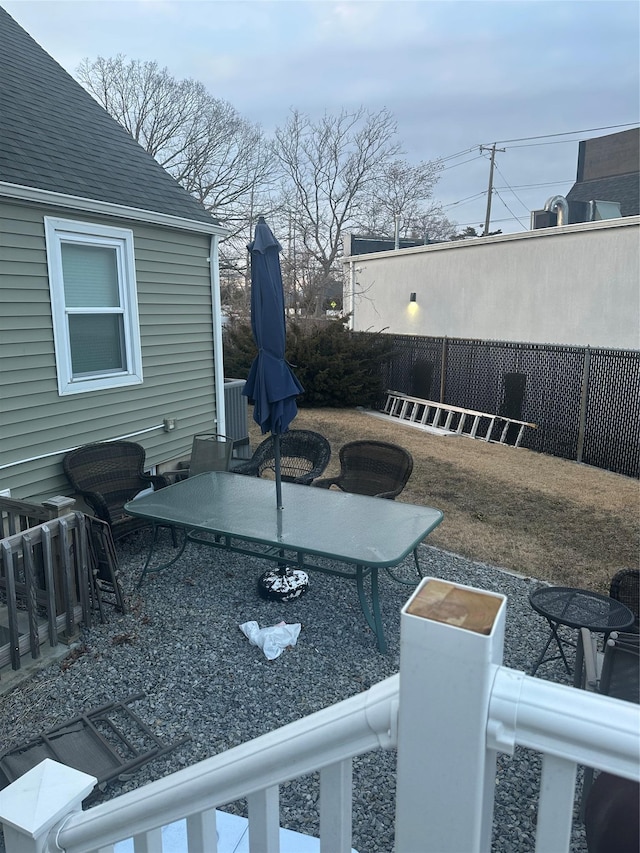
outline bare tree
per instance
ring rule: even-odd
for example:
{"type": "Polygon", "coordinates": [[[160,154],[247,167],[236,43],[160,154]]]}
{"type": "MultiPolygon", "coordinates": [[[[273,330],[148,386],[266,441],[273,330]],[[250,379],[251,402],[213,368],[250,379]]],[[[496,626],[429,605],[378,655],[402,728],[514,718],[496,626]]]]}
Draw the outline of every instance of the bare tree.
{"type": "Polygon", "coordinates": [[[390,236],[394,234],[397,216],[399,231],[404,234],[409,230],[411,222],[420,214],[422,204],[432,196],[434,187],[437,181],[438,163],[421,163],[417,165],[411,165],[402,160],[396,160],[389,163],[382,171],[377,181],[370,188],[364,213],[366,218],[358,223],[359,228],[381,236],[390,236]]]}
{"type": "Polygon", "coordinates": [[[354,225],[363,236],[392,237],[397,233],[402,238],[425,240],[444,239],[455,231],[455,225],[444,216],[440,205],[432,200],[433,192],[438,180],[438,173],[441,167],[438,162],[424,162],[414,165],[402,160],[395,160],[387,165],[371,188],[361,217],[354,225]]]}
{"type": "Polygon", "coordinates": [[[261,128],[243,119],[231,104],[211,96],[202,84],[192,79],[177,80],[155,62],[131,60],[120,54],[113,58],[84,59],[77,71],[79,81],[123,127],[189,192],[233,230],[223,249],[223,263],[239,271],[244,268],[252,211],[261,197],[269,192],[269,182],[273,180],[274,155],[271,143],[265,140],[261,128]]]}
{"type": "Polygon", "coordinates": [[[405,235],[410,239],[419,240],[425,243],[451,240],[458,227],[457,223],[448,219],[444,213],[440,202],[432,202],[427,205],[409,221],[405,235]]]}
{"type": "Polygon", "coordinates": [[[396,123],[387,109],[372,113],[362,108],[354,112],[343,110],[337,115],[326,114],[316,122],[294,109],[285,126],[276,130],[276,153],[284,172],[286,206],[300,240],[310,257],[319,269],[321,275],[313,277],[317,297],[315,301],[316,313],[320,311],[333,278],[333,267],[340,251],[342,234],[345,227],[359,218],[371,189],[385,168],[399,154],[399,144],[395,141],[396,123]]]}

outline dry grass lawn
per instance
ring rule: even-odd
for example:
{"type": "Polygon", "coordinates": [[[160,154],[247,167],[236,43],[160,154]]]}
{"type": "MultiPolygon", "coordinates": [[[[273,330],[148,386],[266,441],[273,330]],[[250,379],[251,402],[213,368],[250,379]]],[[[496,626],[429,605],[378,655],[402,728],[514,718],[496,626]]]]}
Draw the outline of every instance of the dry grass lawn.
{"type": "MultiPolygon", "coordinates": [[[[442,437],[357,410],[323,409],[301,409],[291,428],[312,429],[324,434],[332,445],[332,457],[326,476],[339,472],[338,449],[348,441],[370,438],[402,444],[414,457],[414,468],[410,480],[398,500],[435,507],[444,511],[444,521],[429,537],[429,543],[473,559],[561,585],[573,585],[607,593],[610,579],[620,567],[638,566],[640,554],[640,485],[637,480],[577,463],[529,451],[462,437],[442,437]]],[[[262,439],[256,426],[251,420],[250,433],[252,448],[262,439]]]]}

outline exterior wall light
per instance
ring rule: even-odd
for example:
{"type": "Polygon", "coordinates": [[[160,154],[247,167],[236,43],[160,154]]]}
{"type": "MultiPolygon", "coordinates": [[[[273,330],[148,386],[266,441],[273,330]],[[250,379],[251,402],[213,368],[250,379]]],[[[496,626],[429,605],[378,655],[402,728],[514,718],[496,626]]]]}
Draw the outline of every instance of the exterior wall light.
{"type": "Polygon", "coordinates": [[[410,295],[410,302],[415,302],[417,301],[417,297],[416,292],[411,292],[410,295]]]}

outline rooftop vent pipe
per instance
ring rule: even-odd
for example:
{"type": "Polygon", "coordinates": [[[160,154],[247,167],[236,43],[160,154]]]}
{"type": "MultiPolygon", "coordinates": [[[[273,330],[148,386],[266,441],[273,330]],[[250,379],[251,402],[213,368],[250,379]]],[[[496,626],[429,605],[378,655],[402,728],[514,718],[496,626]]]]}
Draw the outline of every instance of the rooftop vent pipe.
{"type": "Polygon", "coordinates": [[[560,226],[568,224],[569,212],[569,206],[566,198],[560,195],[556,195],[549,198],[544,205],[544,210],[558,213],[557,214],[557,225],[560,226]]]}

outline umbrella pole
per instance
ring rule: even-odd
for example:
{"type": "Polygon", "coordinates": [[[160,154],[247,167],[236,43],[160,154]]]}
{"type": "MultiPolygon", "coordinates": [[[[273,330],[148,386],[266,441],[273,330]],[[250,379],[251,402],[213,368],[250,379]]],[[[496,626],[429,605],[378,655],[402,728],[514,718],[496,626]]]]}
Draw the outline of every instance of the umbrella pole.
{"type": "Polygon", "coordinates": [[[275,432],[274,437],[275,477],[276,477],[276,502],[278,511],[283,509],[282,500],[281,475],[281,465],[280,442],[280,434],[275,432]]]}

